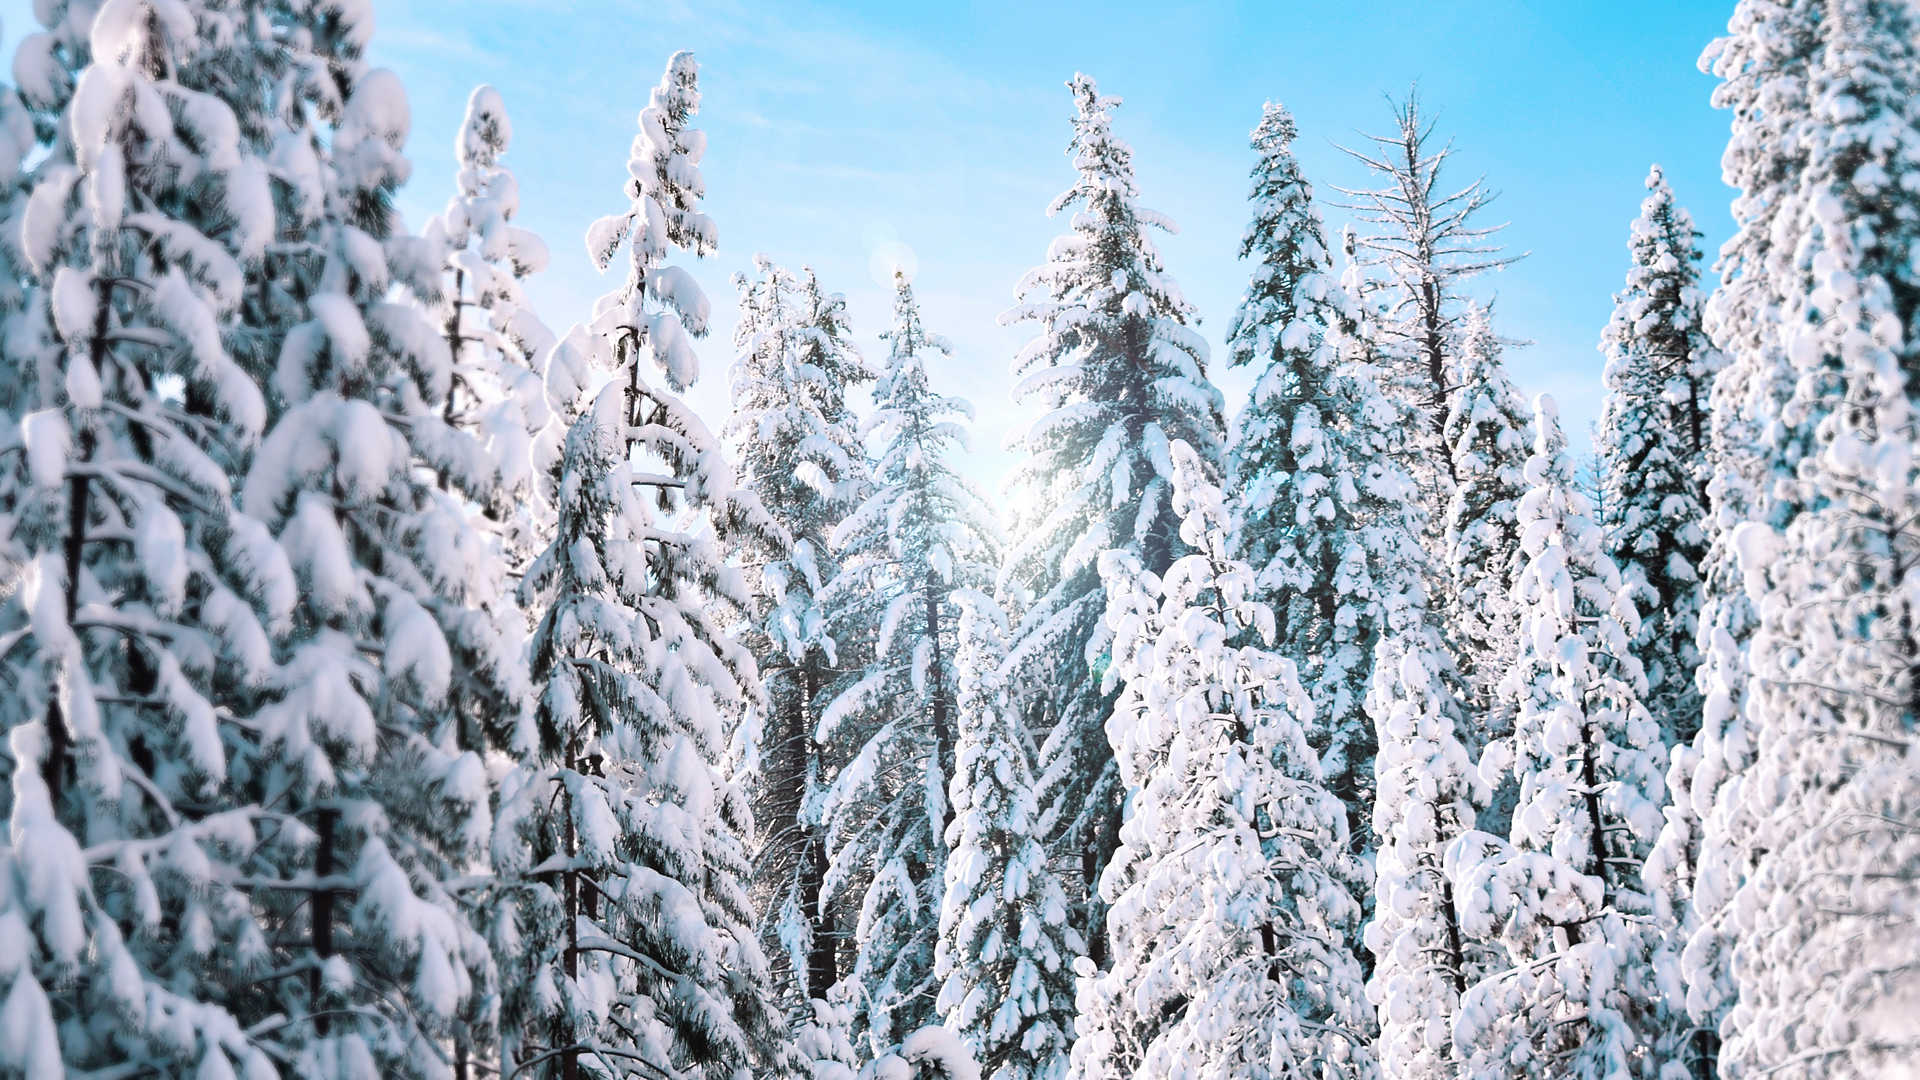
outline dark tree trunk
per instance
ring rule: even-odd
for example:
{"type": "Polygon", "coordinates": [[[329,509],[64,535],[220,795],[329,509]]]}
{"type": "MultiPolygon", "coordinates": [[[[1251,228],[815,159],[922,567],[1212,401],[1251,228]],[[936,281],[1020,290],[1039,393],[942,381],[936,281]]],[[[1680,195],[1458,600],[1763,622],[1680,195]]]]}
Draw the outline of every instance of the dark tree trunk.
{"type": "MultiPolygon", "coordinates": [[[[811,923],[812,939],[804,982],[809,998],[825,999],[838,978],[835,929],[832,917],[823,901],[823,886],[828,867],[824,836],[812,824],[802,824],[801,831],[803,847],[799,887],[803,911],[811,923]]],[[[816,659],[810,656],[804,668],[804,693],[798,704],[800,726],[796,736],[805,740],[809,765],[819,762],[824,750],[813,738],[814,703],[819,690],[820,678],[816,659]]]]}
{"type": "Polygon", "coordinates": [[[322,1005],[323,983],[323,969],[328,958],[333,955],[333,919],[334,895],[332,889],[324,887],[325,880],[335,872],[335,831],[337,812],[330,808],[321,808],[316,815],[317,843],[314,864],[315,877],[321,880],[322,886],[314,891],[311,902],[311,945],[315,955],[315,964],[309,975],[309,1008],[315,1012],[314,1023],[316,1034],[324,1036],[328,1032],[329,1022],[322,1005]]]}

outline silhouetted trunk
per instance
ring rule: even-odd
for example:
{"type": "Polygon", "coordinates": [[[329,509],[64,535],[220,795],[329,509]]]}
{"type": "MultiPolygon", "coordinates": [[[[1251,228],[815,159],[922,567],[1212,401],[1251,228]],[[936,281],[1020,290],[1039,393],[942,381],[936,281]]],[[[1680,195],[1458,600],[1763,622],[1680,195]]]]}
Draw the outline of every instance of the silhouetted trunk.
{"type": "MultiPolygon", "coordinates": [[[[811,941],[804,981],[809,998],[825,999],[837,979],[838,969],[833,921],[822,900],[823,886],[828,867],[824,836],[810,823],[801,825],[803,849],[800,871],[800,897],[804,913],[811,925],[811,941]]],[[[813,738],[814,702],[819,689],[819,675],[815,660],[809,658],[804,669],[804,693],[797,704],[799,724],[797,733],[805,739],[809,766],[821,760],[823,749],[813,738]]],[[[813,775],[813,770],[808,768],[805,775],[813,775]]]]}
{"type": "Polygon", "coordinates": [[[311,945],[315,955],[315,964],[309,974],[310,1008],[315,1013],[314,1024],[316,1034],[323,1036],[328,1033],[329,1023],[322,1004],[323,974],[327,959],[333,955],[333,920],[334,892],[325,886],[325,880],[335,871],[335,831],[337,812],[329,808],[318,810],[316,818],[317,843],[314,864],[315,875],[322,885],[314,890],[311,903],[311,945]]]}

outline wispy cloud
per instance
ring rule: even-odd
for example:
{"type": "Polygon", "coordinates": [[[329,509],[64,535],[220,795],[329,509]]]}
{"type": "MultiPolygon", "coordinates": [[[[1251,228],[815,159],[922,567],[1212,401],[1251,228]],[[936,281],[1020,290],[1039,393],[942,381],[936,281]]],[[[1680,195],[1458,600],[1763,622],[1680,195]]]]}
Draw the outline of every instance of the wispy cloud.
{"type": "Polygon", "coordinates": [[[456,60],[484,66],[493,66],[505,63],[503,58],[481,46],[464,33],[452,33],[423,26],[403,25],[382,27],[377,39],[383,48],[404,54],[410,53],[447,60],[456,60]]]}

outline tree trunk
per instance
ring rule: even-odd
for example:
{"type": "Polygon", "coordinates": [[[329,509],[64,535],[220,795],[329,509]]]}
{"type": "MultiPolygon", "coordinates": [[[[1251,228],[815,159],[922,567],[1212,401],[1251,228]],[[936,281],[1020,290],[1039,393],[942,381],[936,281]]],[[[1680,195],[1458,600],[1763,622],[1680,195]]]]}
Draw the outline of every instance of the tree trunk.
{"type": "MultiPolygon", "coordinates": [[[[456,269],[452,296],[450,302],[450,313],[445,329],[453,372],[457,372],[457,360],[460,349],[460,330],[462,303],[462,296],[464,289],[464,270],[456,269]]],[[[443,406],[442,419],[450,428],[453,424],[457,386],[457,374],[451,376],[446,399],[443,406]]],[[[437,471],[438,487],[445,492],[449,487],[449,475],[444,467],[437,471]]]]}
{"type": "Polygon", "coordinates": [[[1450,391],[1445,363],[1444,323],[1440,311],[1441,300],[1436,280],[1428,277],[1421,282],[1422,296],[1421,310],[1425,334],[1424,349],[1433,396],[1431,421],[1440,443],[1440,456],[1445,464],[1449,481],[1457,486],[1459,478],[1451,449],[1444,444],[1450,391]]]}
{"type": "MultiPolygon", "coordinates": [[[[325,1036],[330,1024],[322,1006],[323,972],[327,960],[333,953],[333,918],[334,896],[332,890],[323,887],[315,890],[311,902],[311,945],[317,961],[309,974],[310,1008],[314,1013],[315,1034],[325,1036]]],[[[335,871],[335,829],[337,812],[330,808],[321,808],[316,815],[317,844],[314,863],[315,877],[324,880],[335,871]]]]}
{"type": "MultiPolygon", "coordinates": [[[[69,477],[68,506],[68,525],[63,552],[66,577],[63,600],[67,622],[70,626],[77,614],[78,596],[90,506],[90,477],[76,473],[69,477]]],[[[48,741],[47,754],[42,766],[43,780],[47,787],[51,812],[58,818],[70,753],[71,735],[57,698],[49,700],[45,721],[48,741]]],[[[89,358],[97,373],[104,371],[106,355],[106,337],[110,327],[111,280],[103,277],[98,285],[96,313],[89,358]]],[[[75,425],[80,462],[90,460],[94,442],[93,435],[83,422],[75,425]]]]}
{"type": "MultiPolygon", "coordinates": [[[[838,969],[833,921],[822,899],[823,886],[828,867],[825,838],[812,824],[801,824],[800,829],[804,847],[801,866],[800,891],[803,911],[811,924],[811,941],[804,981],[809,998],[824,999],[837,980],[838,969]]],[[[814,702],[819,689],[819,672],[814,659],[809,658],[804,669],[804,694],[798,704],[800,729],[795,733],[805,741],[808,757],[806,775],[810,782],[815,773],[814,766],[821,760],[823,748],[813,740],[814,702]]]]}
{"type": "MultiPolygon", "coordinates": [[[[925,617],[928,637],[932,644],[932,672],[934,680],[931,706],[931,721],[935,742],[936,758],[943,780],[951,780],[955,766],[955,754],[950,702],[951,690],[944,675],[944,644],[942,638],[942,609],[936,575],[929,569],[924,584],[925,617]]],[[[943,844],[946,829],[953,821],[953,808],[949,799],[944,802],[941,836],[935,838],[937,844],[943,844]]]]}

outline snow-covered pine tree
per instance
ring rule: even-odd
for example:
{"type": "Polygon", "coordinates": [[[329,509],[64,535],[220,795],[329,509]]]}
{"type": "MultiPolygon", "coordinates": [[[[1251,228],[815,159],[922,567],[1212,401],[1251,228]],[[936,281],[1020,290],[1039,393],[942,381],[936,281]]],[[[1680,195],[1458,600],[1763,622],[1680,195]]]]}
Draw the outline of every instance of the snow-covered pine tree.
{"type": "Polygon", "coordinates": [[[1746,592],[1735,535],[1744,522],[1763,521],[1782,527],[1796,509],[1773,478],[1791,474],[1804,451],[1804,439],[1774,425],[1792,388],[1782,329],[1782,265],[1792,258],[1792,236],[1783,230],[1812,147],[1809,77],[1822,43],[1818,32],[1826,0],[1740,0],[1724,36],[1710,45],[1699,60],[1701,68],[1721,79],[1712,101],[1731,112],[1731,137],[1722,160],[1723,180],[1737,191],[1732,210],[1737,227],[1714,267],[1720,282],[1703,311],[1706,329],[1727,360],[1710,393],[1707,546],[1698,650],[1702,717],[1690,787],[1673,795],[1700,839],[1690,898],[1695,925],[1682,957],[1689,1015],[1703,1030],[1718,1031],[1736,997],[1731,957],[1739,931],[1731,901],[1753,866],[1759,829],[1746,814],[1744,777],[1755,752],[1755,725],[1748,711],[1747,648],[1759,616],[1746,592]]]}
{"type": "MultiPolygon", "coordinates": [[[[1505,225],[1482,225],[1483,213],[1497,196],[1480,177],[1459,189],[1443,183],[1442,174],[1455,149],[1451,140],[1434,147],[1435,122],[1423,117],[1417,88],[1401,102],[1391,102],[1395,124],[1391,134],[1363,136],[1372,146],[1363,149],[1341,148],[1372,171],[1379,186],[1366,189],[1339,189],[1366,231],[1356,237],[1355,255],[1382,275],[1368,286],[1384,290],[1384,315],[1378,327],[1396,398],[1418,408],[1428,421],[1409,442],[1408,460],[1421,490],[1430,528],[1440,529],[1458,474],[1446,433],[1466,304],[1461,284],[1475,275],[1502,269],[1524,256],[1504,254],[1493,238],[1505,225]]],[[[1441,538],[1430,538],[1436,550],[1441,538]]]]}
{"type": "Polygon", "coordinates": [[[961,591],[952,597],[958,609],[956,765],[949,788],[953,817],[945,838],[948,847],[935,973],[941,983],[936,1006],[947,1024],[965,1038],[989,1080],[1058,1080],[1064,1074],[1072,1041],[1074,984],[1069,964],[1086,951],[1082,940],[1069,922],[1066,894],[1045,853],[1029,744],[1009,701],[1001,670],[1006,648],[1007,619],[996,603],[982,593],[961,591]]]}
{"type": "Polygon", "coordinates": [[[958,627],[953,592],[991,590],[1001,545],[998,527],[984,500],[948,459],[966,440],[960,420],[973,416],[970,403],[936,393],[929,383],[929,361],[951,355],[951,345],[924,330],[910,283],[897,272],[890,354],[874,393],[874,412],[864,422],[864,435],[878,439],[871,493],[833,532],[840,569],[819,596],[836,636],[859,650],[842,662],[841,690],[821,715],[822,740],[857,747],[825,793],[822,815],[831,866],[825,892],[859,915],[850,929],[858,945],[850,971],[855,1035],[876,1048],[896,1043],[937,1018],[934,964],[947,850],[944,835],[954,813],[947,797],[955,766],[958,627]]]}
{"type": "Polygon", "coordinates": [[[549,251],[538,236],[514,223],[519,207],[518,183],[504,160],[513,130],[500,94],[484,84],[473,89],[455,145],[457,191],[444,212],[427,224],[424,234],[431,242],[445,245],[449,286],[435,310],[454,359],[453,378],[440,420],[475,437],[451,445],[441,470],[457,487],[477,497],[492,529],[502,537],[510,563],[520,567],[543,546],[552,523],[552,487],[566,427],[549,401],[542,365],[556,338],[526,302],[522,281],[545,267],[549,251]]]}
{"type": "Polygon", "coordinates": [[[721,770],[725,721],[758,682],[752,658],[724,629],[748,600],[720,545],[759,540],[775,532],[752,500],[735,493],[717,441],[678,395],[699,375],[690,335],[704,331],[707,303],[689,273],[666,262],[676,248],[702,254],[714,246],[715,228],[699,208],[702,134],[687,125],[698,103],[697,64],[684,52],[673,55],[641,118],[628,165],[628,210],[598,221],[588,232],[588,249],[604,267],[624,242],[632,253],[625,279],[597,302],[592,323],[569,334],[562,346],[588,368],[614,374],[568,431],[558,488],[559,516],[553,539],[522,580],[522,603],[544,613],[532,642],[532,674],[539,691],[536,757],[502,794],[495,845],[496,868],[520,881],[519,918],[499,963],[521,973],[503,1006],[503,1040],[520,1069],[538,1065],[562,1075],[735,1077],[783,1071],[791,1060],[746,891],[748,813],[744,796],[721,770]]]}
{"type": "Polygon", "coordinates": [[[1522,610],[1516,653],[1502,690],[1518,703],[1514,736],[1488,748],[1483,771],[1511,760],[1521,788],[1509,843],[1476,831],[1456,841],[1452,871],[1462,928],[1484,940],[1499,939],[1510,961],[1467,990],[1454,1033],[1469,1074],[1602,1078],[1649,1077],[1659,1072],[1645,1051],[1653,996],[1652,936],[1639,870],[1660,825],[1665,754],[1656,723],[1643,706],[1644,677],[1630,647],[1638,619],[1617,569],[1606,556],[1590,503],[1574,486],[1571,463],[1552,399],[1542,395],[1536,410],[1537,447],[1526,468],[1531,487],[1517,508],[1525,563],[1515,591],[1522,610]]]}
{"type": "Polygon", "coordinates": [[[1093,80],[1079,73],[1068,83],[1077,105],[1069,151],[1079,178],[1049,206],[1049,214],[1072,210],[1071,231],[1053,242],[1046,262],[1025,275],[1017,293],[1040,295],[1005,312],[1002,322],[1036,322],[1041,332],[1015,358],[1016,399],[1043,407],[1044,415],[1008,443],[1025,454],[1012,482],[1023,506],[999,581],[1002,594],[1030,594],[1009,652],[1009,685],[1021,688],[1019,707],[1029,728],[1047,733],[1040,749],[1040,784],[1055,849],[1081,859],[1081,879],[1071,891],[1086,902],[1083,932],[1096,952],[1103,947],[1097,881],[1118,840],[1120,798],[1104,726],[1113,699],[1098,688],[1110,634],[1101,621],[1106,599],[1096,566],[1102,550],[1133,551],[1147,571],[1162,572],[1179,552],[1170,499],[1169,443],[1183,439],[1217,472],[1223,451],[1223,398],[1206,377],[1207,345],[1187,324],[1193,313],[1163,265],[1148,230],[1174,228],[1166,217],[1138,205],[1131,148],[1111,131],[1111,113],[1120,99],[1100,95],[1093,80]]]}
{"type": "Polygon", "coordinates": [[[828,791],[849,754],[843,745],[829,746],[826,710],[844,662],[821,594],[838,566],[831,543],[834,531],[866,494],[867,466],[847,393],[872,376],[851,342],[843,297],[823,291],[811,270],[797,276],[760,258],[757,278],[737,278],[742,314],[730,376],[732,411],[724,432],[736,457],[740,488],[777,524],[781,537],[747,557],[753,605],[740,639],[757,660],[766,703],[748,723],[747,771],[760,845],[754,874],[764,940],[790,1017],[803,1024],[844,973],[838,954],[847,929],[828,889],[829,848],[822,818],[828,791]]]}
{"type": "Polygon", "coordinates": [[[1380,391],[1370,343],[1351,289],[1334,277],[1318,216],[1291,150],[1296,128],[1284,107],[1269,103],[1251,138],[1259,159],[1254,171],[1254,217],[1242,241],[1241,256],[1258,259],[1251,284],[1227,331],[1231,362],[1260,369],[1250,402],[1237,418],[1227,463],[1234,499],[1236,556],[1255,568],[1255,599],[1275,614],[1274,652],[1295,664],[1312,706],[1308,730],[1329,786],[1348,809],[1358,844],[1371,845],[1365,822],[1372,802],[1375,734],[1364,709],[1375,651],[1392,623],[1424,609],[1426,559],[1420,547],[1417,494],[1397,458],[1408,416],[1380,391]]]}
{"type": "Polygon", "coordinates": [[[273,148],[277,236],[264,272],[250,280],[245,322],[260,331],[254,362],[269,370],[275,408],[271,429],[248,466],[240,506],[272,527],[301,584],[290,627],[276,645],[280,664],[258,715],[258,749],[243,777],[247,798],[285,809],[291,820],[253,854],[254,903],[271,922],[271,969],[288,975],[252,983],[247,1006],[295,1071],[313,1076],[437,1075],[491,1023],[493,962],[458,895],[488,838],[489,791],[474,728],[505,711],[523,674],[510,655],[476,662],[462,637],[503,583],[474,559],[471,533],[447,527],[463,514],[455,493],[438,489],[429,470],[440,449],[422,427],[442,410],[452,367],[447,344],[416,301],[437,294],[436,269],[391,214],[392,193],[410,172],[401,151],[411,122],[404,90],[392,73],[367,67],[368,16],[315,5],[276,9],[267,66],[251,73],[275,81],[269,109],[249,117],[273,148]]]}
{"type": "Polygon", "coordinates": [[[1700,568],[1705,559],[1704,496],[1707,397],[1721,362],[1701,326],[1697,238],[1690,216],[1680,207],[1657,165],[1646,179],[1649,193],[1631,230],[1633,264],[1602,339],[1607,390],[1596,441],[1602,464],[1601,522],[1610,556],[1620,568],[1637,610],[1645,612],[1634,647],[1648,678],[1646,705],[1661,725],[1667,744],[1690,740],[1698,728],[1700,704],[1696,684],[1700,568]]]}
{"type": "MultiPolygon", "coordinates": [[[[9,592],[0,616],[7,654],[0,678],[0,721],[8,729],[7,839],[0,847],[0,932],[6,935],[0,1072],[33,1077],[95,1071],[270,1075],[276,1070],[259,1029],[246,1030],[230,1005],[232,986],[265,970],[266,940],[243,885],[247,854],[283,825],[283,814],[228,798],[256,714],[247,706],[274,668],[268,633],[293,607],[294,578],[262,525],[233,511],[229,465],[257,442],[268,413],[261,390],[228,350],[245,273],[271,240],[271,205],[261,164],[237,138],[231,110],[176,75],[199,46],[191,8],[126,0],[100,6],[81,28],[48,9],[84,70],[46,72],[31,119],[11,90],[0,96],[0,212],[11,228],[0,248],[0,321],[5,325],[7,443],[0,492],[9,592]],[[57,137],[23,176],[36,125],[57,137]]],[[[28,79],[41,43],[21,51],[28,79]]]]}
{"type": "Polygon", "coordinates": [[[1351,893],[1366,871],[1348,849],[1346,811],[1324,782],[1303,721],[1310,707],[1288,659],[1247,638],[1273,639],[1273,614],[1255,598],[1252,568],[1230,554],[1228,509],[1209,462],[1182,442],[1172,444],[1172,503],[1188,553],[1158,576],[1132,552],[1112,549],[1101,556],[1114,661],[1104,676],[1107,688],[1121,688],[1108,729],[1127,796],[1121,843],[1100,884],[1110,908],[1111,971],[1095,974],[1084,958],[1072,1076],[1094,1080],[1140,1075],[1209,1078],[1284,1076],[1375,1077],[1360,965],[1346,944],[1361,911],[1351,893]]]}
{"type": "Polygon", "coordinates": [[[1920,178],[1920,19],[1912,5],[1871,0],[1831,0],[1818,11],[1819,51],[1807,70],[1804,127],[1811,140],[1792,195],[1775,213],[1774,236],[1795,239],[1766,263],[1790,389],[1764,455],[1776,503],[1770,516],[1739,527],[1734,539],[1758,619],[1750,644],[1748,694],[1756,755],[1741,784],[1756,860],[1733,902],[1733,973],[1739,999],[1722,1022],[1721,1074],[1728,1077],[1892,1076],[1909,1068],[1920,1052],[1913,1011],[1920,1002],[1920,944],[1908,930],[1920,898],[1920,769],[1915,763],[1920,712],[1910,568],[1920,556],[1920,473],[1913,460],[1920,389],[1919,209],[1910,195],[1920,178]]]}
{"type": "MultiPolygon", "coordinates": [[[[517,185],[502,160],[512,133],[502,100],[490,86],[473,90],[455,145],[457,193],[443,213],[429,222],[416,252],[441,261],[439,267],[410,267],[423,278],[421,299],[438,325],[452,361],[449,384],[437,407],[415,412],[411,437],[438,483],[421,501],[418,532],[438,539],[436,554],[422,568],[461,603],[435,606],[456,668],[444,710],[454,718],[450,744],[459,748],[503,751],[521,763],[532,755],[532,689],[525,675],[528,617],[510,584],[545,543],[554,526],[553,491],[565,425],[557,419],[538,367],[555,339],[520,295],[520,278],[545,266],[548,251],[538,237],[510,223],[518,208],[517,185]]],[[[496,887],[465,890],[470,917],[489,937],[499,934],[497,920],[515,907],[496,887]]],[[[498,1001],[491,991],[468,1025],[487,1036],[478,1052],[492,1056],[498,1001]]],[[[456,1036],[455,1069],[462,1077],[477,1048],[456,1036]]],[[[482,851],[490,822],[475,821],[475,852],[482,851]]],[[[490,884],[513,886],[508,877],[489,879],[490,884]]]]}
{"type": "Polygon", "coordinates": [[[1460,1063],[1451,1039],[1461,997],[1489,966],[1484,947],[1463,931],[1446,868],[1446,852],[1454,840],[1475,826],[1475,805],[1484,805],[1489,796],[1456,732],[1460,709],[1444,677],[1447,661],[1430,624],[1423,621],[1381,642],[1367,706],[1379,729],[1378,785],[1372,823],[1379,844],[1375,860],[1375,906],[1364,936],[1375,961],[1366,992],[1376,1011],[1380,1031],[1375,1050],[1385,1074],[1398,1080],[1449,1080],[1460,1075],[1460,1063]]]}
{"type": "MultiPolygon", "coordinates": [[[[1511,594],[1522,564],[1516,508],[1528,487],[1523,468],[1535,440],[1530,415],[1508,376],[1485,308],[1470,304],[1464,314],[1460,355],[1447,415],[1447,449],[1456,471],[1456,484],[1446,508],[1443,551],[1447,580],[1442,621],[1464,684],[1467,723],[1461,733],[1472,751],[1512,733],[1512,707],[1495,690],[1507,667],[1520,616],[1511,594]]],[[[1495,819],[1500,819],[1511,806],[1511,799],[1496,798],[1495,819]]],[[[1504,831],[1504,820],[1488,820],[1487,827],[1504,831]]]]}
{"type": "Polygon", "coordinates": [[[1608,392],[1596,441],[1601,458],[1601,517],[1610,556],[1619,567],[1637,609],[1646,613],[1633,646],[1649,678],[1646,702],[1673,750],[1666,823],[1647,863],[1647,885],[1659,926],[1655,963],[1662,1006],[1657,1054],[1692,1076],[1711,1076],[1713,1035],[1686,1016],[1680,954],[1697,921],[1689,906],[1700,841],[1689,792],[1698,752],[1687,744],[1700,728],[1699,613],[1703,599],[1700,572],[1707,555],[1705,489],[1709,476],[1707,445],[1710,386],[1723,361],[1703,330],[1698,282],[1698,233],[1656,164],[1646,181],[1649,193],[1631,230],[1632,267],[1602,339],[1608,392]]]}

